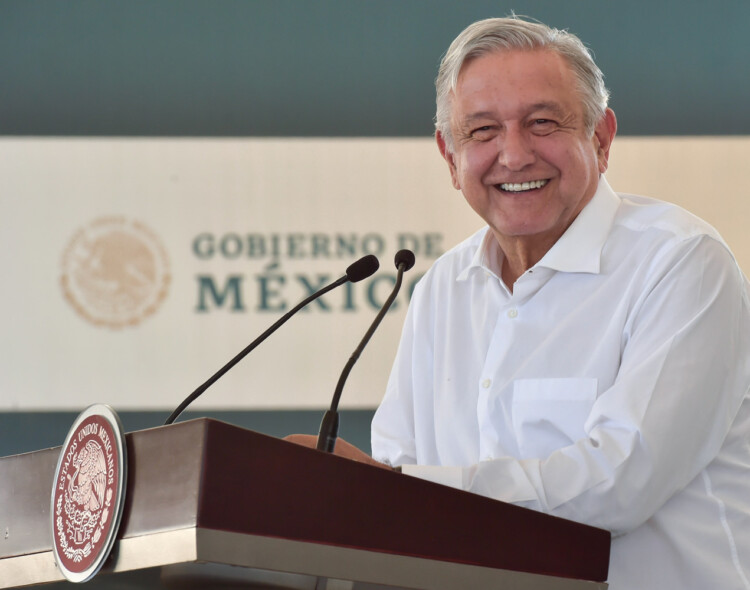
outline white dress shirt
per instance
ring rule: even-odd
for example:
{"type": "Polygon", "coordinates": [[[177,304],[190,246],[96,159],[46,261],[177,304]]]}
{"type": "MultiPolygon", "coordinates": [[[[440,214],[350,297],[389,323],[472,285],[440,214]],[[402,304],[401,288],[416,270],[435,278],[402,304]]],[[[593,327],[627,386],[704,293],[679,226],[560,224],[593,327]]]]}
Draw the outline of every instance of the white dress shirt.
{"type": "Polygon", "coordinates": [[[750,384],[750,310],[746,281],[727,246],[709,225],[674,205],[638,196],[615,194],[602,177],[596,195],[545,257],[516,281],[512,294],[499,277],[503,258],[489,230],[482,230],[438,259],[415,289],[387,392],[372,424],[372,455],[413,475],[609,530],[613,533],[609,580],[612,590],[750,590],[750,404],[746,395],[750,384]]]}

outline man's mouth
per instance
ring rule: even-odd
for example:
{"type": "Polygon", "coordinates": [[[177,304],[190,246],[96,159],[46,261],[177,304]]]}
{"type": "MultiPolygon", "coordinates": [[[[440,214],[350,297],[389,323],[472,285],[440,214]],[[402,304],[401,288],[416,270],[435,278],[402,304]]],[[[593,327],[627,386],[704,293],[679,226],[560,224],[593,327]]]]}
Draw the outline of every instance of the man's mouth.
{"type": "Polygon", "coordinates": [[[544,179],[542,180],[538,180],[520,183],[502,183],[498,186],[501,190],[509,192],[522,192],[530,190],[538,189],[542,187],[548,183],[548,179],[544,179]]]}

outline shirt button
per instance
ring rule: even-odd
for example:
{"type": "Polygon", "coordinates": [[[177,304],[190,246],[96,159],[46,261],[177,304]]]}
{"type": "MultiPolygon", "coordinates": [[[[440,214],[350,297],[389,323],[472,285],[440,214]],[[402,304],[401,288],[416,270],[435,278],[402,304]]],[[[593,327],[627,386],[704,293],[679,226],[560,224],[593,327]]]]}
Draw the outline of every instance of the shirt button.
{"type": "Polygon", "coordinates": [[[516,309],[511,309],[507,312],[507,316],[512,319],[516,318],[518,315],[518,310],[516,309]]]}
{"type": "Polygon", "coordinates": [[[481,383],[482,388],[486,389],[490,387],[491,383],[491,379],[484,379],[481,383]]]}

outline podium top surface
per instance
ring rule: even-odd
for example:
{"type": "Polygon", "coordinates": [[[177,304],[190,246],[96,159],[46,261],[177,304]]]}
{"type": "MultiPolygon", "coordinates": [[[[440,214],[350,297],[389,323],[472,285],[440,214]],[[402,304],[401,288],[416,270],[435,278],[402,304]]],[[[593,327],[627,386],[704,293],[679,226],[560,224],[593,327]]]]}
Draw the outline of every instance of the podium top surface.
{"type": "MultiPolygon", "coordinates": [[[[211,419],[200,419],[127,434],[128,476],[125,508],[118,538],[125,539],[194,527],[204,529],[349,548],[596,582],[606,581],[609,561],[610,536],[609,532],[327,454],[211,419]]],[[[0,459],[0,533],[0,559],[51,550],[50,494],[59,447],[0,459]]]]}

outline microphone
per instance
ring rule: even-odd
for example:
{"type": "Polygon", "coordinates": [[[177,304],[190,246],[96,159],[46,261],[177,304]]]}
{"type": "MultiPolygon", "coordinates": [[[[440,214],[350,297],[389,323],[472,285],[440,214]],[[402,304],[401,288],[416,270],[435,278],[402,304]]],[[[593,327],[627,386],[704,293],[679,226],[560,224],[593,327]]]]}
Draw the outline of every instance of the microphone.
{"type": "Polygon", "coordinates": [[[337,409],[346,379],[354,365],[398,294],[402,283],[403,273],[411,269],[415,262],[415,254],[409,250],[404,249],[397,252],[395,256],[395,264],[398,272],[394,288],[360,343],[350,357],[342,372],[336,387],[330,408],[325,413],[320,425],[318,439],[316,448],[329,453],[333,453],[338,435],[339,417],[337,409]]]}
{"type": "Polygon", "coordinates": [[[370,254],[361,258],[349,266],[345,271],[345,275],[309,296],[284,315],[271,326],[184,400],[166,420],[165,425],[172,424],[184,409],[227,372],[297,312],[314,300],[335,288],[349,282],[358,282],[374,274],[379,269],[379,263],[376,256],[370,254]]]}

